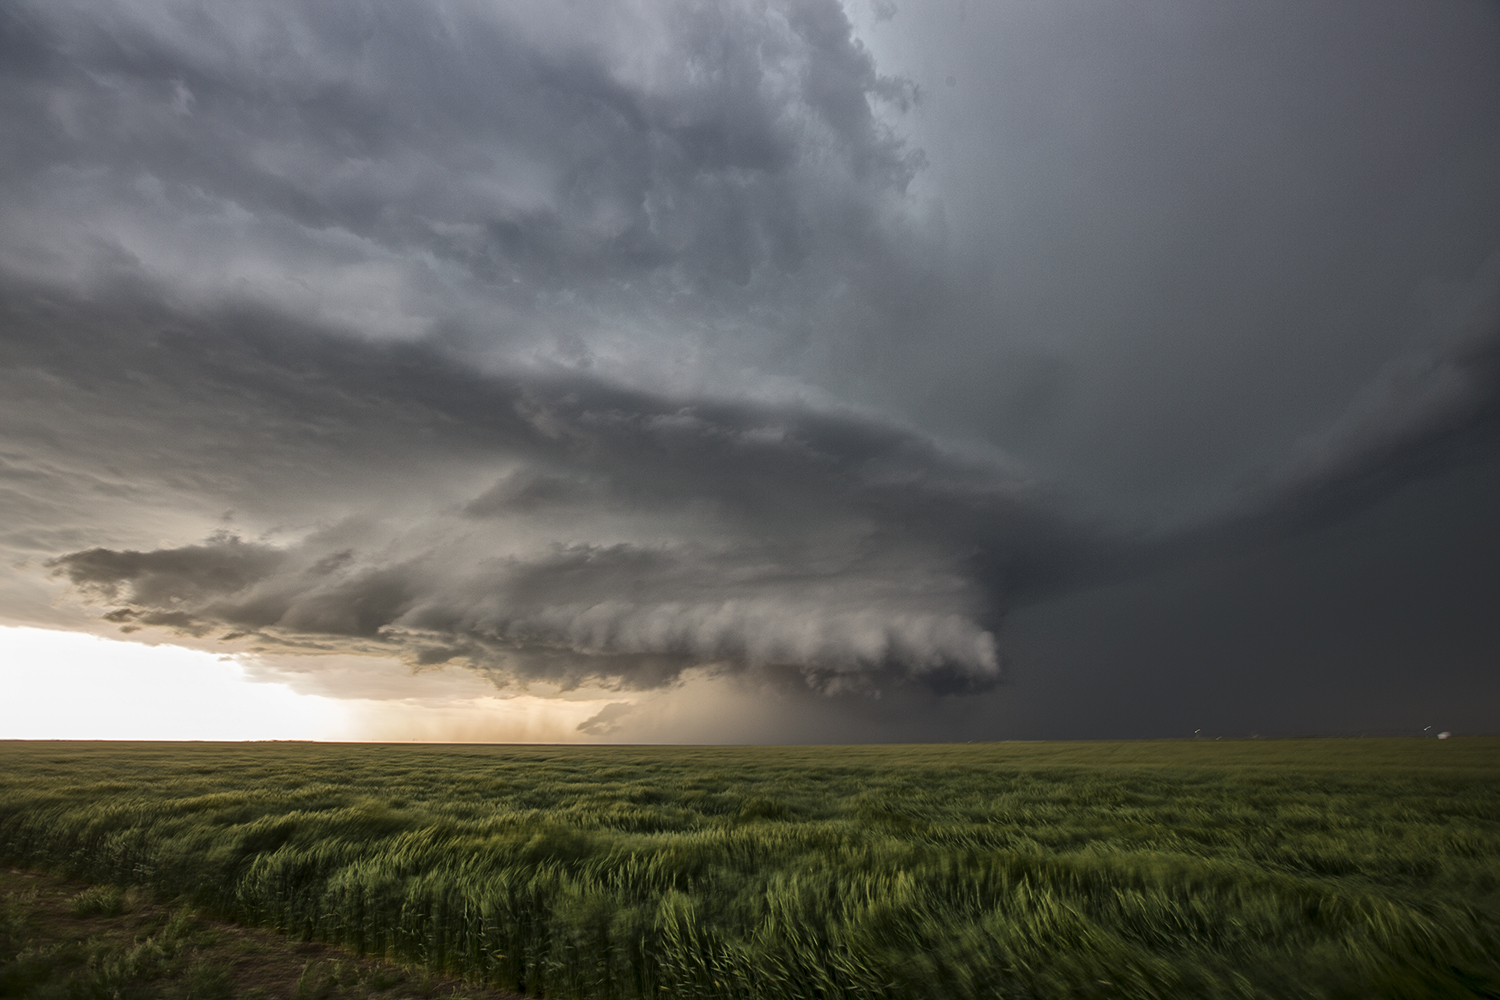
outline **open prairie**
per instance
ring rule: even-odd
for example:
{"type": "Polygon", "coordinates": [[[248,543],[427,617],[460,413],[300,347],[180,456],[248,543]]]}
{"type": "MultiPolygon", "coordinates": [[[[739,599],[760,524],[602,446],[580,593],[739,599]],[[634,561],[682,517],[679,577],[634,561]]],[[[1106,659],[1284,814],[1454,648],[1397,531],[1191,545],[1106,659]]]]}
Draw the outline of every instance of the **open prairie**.
{"type": "Polygon", "coordinates": [[[1005,744],[771,748],[559,747],[326,744],[0,743],[0,858],[9,863],[137,890],[224,917],[545,997],[611,998],[1316,997],[1500,997],[1500,739],[1005,744]]]}

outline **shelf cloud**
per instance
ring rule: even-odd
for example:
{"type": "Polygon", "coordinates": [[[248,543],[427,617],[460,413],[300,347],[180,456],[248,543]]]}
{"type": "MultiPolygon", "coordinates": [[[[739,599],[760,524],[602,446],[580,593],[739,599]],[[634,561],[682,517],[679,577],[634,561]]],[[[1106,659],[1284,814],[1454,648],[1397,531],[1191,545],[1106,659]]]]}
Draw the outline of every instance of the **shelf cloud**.
{"type": "MultiPolygon", "coordinates": [[[[464,661],[502,680],[659,686],[694,665],[793,671],[821,690],[910,680],[942,690],[987,689],[1003,677],[995,630],[1008,608],[1109,579],[1279,539],[1369,505],[1500,415],[1495,358],[1500,326],[1483,317],[1446,353],[1399,359],[1354,400],[1350,411],[1295,451],[1250,505],[1185,529],[1129,538],[1069,516],[1057,491],[1026,480],[1002,455],[963,450],[868,412],[656,396],[573,373],[477,374],[427,344],[353,342],[260,314],[188,317],[158,314],[129,335],[118,319],[152,307],[121,296],[65,316],[32,299],[39,320],[22,370],[55,371],[75,357],[70,375],[93,399],[67,399],[73,415],[150,412],[160,426],[146,466],[123,478],[191,479],[221,503],[296,503],[313,473],[341,516],[254,541],[225,528],[194,544],[140,551],[96,546],[49,559],[54,574],[113,607],[104,618],[131,630],[149,626],[303,651],[397,652],[419,664],[464,661]],[[408,499],[358,500],[368,483],[390,473],[412,477],[383,492],[408,499]],[[153,357],[149,382],[130,370],[139,357],[153,357]],[[62,345],[52,337],[60,321],[73,335],[62,345]]],[[[27,342],[28,325],[12,312],[13,348],[27,342]]],[[[97,443],[128,455],[129,440],[97,443]]]]}
{"type": "MultiPolygon", "coordinates": [[[[662,691],[702,672],[769,689],[911,700],[1016,697],[1009,624],[1020,609],[1056,607],[1175,572],[1221,573],[1223,607],[1241,600],[1235,565],[1261,551],[1320,551],[1321,538],[1430,482],[1494,464],[1500,428],[1500,128],[1493,102],[1500,23],[1491,7],[1460,4],[1419,24],[1392,6],[1390,25],[1347,3],[1316,4],[1294,38],[1252,13],[1148,4],[1139,18],[956,4],[923,10],[821,0],[569,4],[24,0],[0,12],[0,550],[0,618],[241,652],[398,656],[416,668],[462,665],[509,689],[662,691]]],[[[580,730],[619,735],[644,716],[620,700],[580,730]]]]}

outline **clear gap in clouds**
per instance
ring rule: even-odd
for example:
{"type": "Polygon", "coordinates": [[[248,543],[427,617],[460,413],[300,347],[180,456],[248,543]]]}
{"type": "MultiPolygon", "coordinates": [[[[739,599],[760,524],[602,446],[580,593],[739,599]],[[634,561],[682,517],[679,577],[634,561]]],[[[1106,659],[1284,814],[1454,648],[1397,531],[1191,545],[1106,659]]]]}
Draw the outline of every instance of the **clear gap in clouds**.
{"type": "Polygon", "coordinates": [[[283,685],[252,682],[239,662],[209,653],[170,645],[145,645],[56,630],[0,627],[0,683],[6,694],[0,701],[0,739],[42,739],[172,740],[343,739],[351,738],[349,712],[336,699],[296,694],[283,685]]]}

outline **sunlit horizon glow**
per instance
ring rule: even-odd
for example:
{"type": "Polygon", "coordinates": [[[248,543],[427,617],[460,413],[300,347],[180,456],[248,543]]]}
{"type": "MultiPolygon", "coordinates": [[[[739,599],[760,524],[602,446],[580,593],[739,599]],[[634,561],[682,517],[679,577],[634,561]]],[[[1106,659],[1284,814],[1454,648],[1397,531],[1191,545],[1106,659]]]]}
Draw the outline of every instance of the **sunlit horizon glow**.
{"type": "Polygon", "coordinates": [[[30,628],[0,627],[0,670],[6,695],[0,708],[0,738],[17,739],[172,740],[333,740],[350,738],[350,713],[333,698],[298,694],[285,685],[250,681],[243,665],[232,658],[175,646],[118,641],[81,633],[30,628]]]}
{"type": "Polygon", "coordinates": [[[384,698],[344,698],[298,690],[296,677],[248,657],[227,656],[171,645],[114,640],[84,633],[24,627],[0,627],[0,739],[139,741],[262,741],[267,740],[467,742],[556,742],[586,739],[577,726],[606,704],[602,699],[562,701],[534,696],[498,697],[480,678],[453,670],[415,675],[393,661],[385,672],[388,686],[406,685],[384,698]]]}

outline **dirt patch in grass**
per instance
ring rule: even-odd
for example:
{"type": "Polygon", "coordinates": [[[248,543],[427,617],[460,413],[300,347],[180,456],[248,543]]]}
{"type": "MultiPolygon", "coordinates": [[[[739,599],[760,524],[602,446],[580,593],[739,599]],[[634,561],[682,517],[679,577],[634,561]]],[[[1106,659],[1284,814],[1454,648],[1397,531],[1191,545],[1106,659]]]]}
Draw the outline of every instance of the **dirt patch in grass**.
{"type": "Polygon", "coordinates": [[[519,1000],[518,995],[372,958],[356,956],[321,943],[293,941],[272,931],[238,926],[202,916],[189,908],[154,902],[138,891],[83,884],[44,874],[0,866],[0,995],[25,1000],[69,1000],[92,997],[129,1000],[444,1000],[519,1000]]]}

